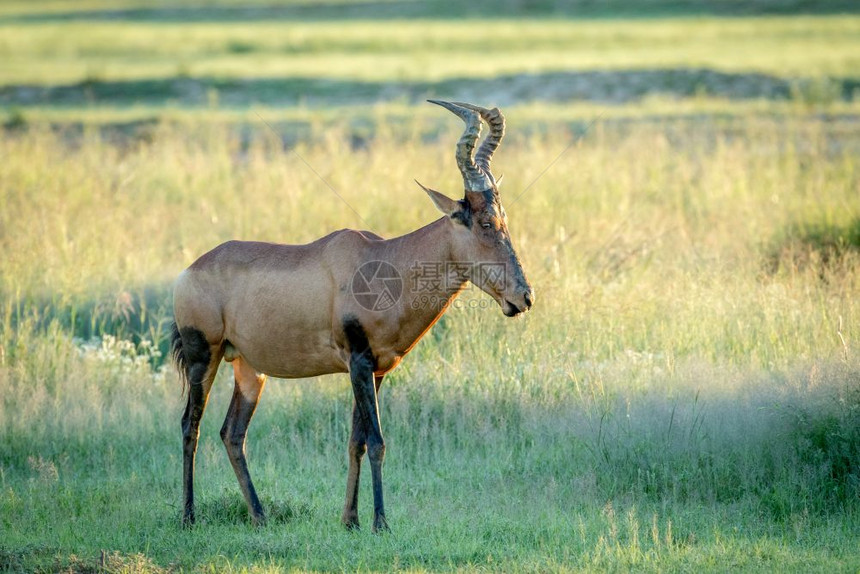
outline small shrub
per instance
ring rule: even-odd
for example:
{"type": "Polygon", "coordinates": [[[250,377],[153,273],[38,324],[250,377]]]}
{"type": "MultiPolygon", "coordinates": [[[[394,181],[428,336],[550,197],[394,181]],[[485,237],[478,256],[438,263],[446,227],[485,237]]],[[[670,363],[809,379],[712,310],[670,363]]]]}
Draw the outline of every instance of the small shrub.
{"type": "Polygon", "coordinates": [[[12,107],[7,112],[7,116],[6,120],[2,126],[8,130],[22,130],[27,127],[28,123],[25,114],[20,108],[12,107]]]}
{"type": "Polygon", "coordinates": [[[251,53],[257,51],[256,46],[248,42],[240,41],[230,41],[227,45],[227,52],[234,54],[246,54],[251,53]]]}

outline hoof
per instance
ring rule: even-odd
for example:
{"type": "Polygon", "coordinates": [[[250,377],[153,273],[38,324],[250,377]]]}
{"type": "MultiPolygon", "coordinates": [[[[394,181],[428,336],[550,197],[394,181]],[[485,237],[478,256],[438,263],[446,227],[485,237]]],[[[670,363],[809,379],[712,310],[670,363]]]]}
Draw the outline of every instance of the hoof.
{"type": "Polygon", "coordinates": [[[375,517],[374,524],[372,528],[372,533],[377,534],[390,533],[391,530],[384,515],[379,515],[375,517]]]}
{"type": "Polygon", "coordinates": [[[358,524],[358,513],[344,510],[340,518],[340,521],[344,528],[348,530],[360,530],[361,528],[358,524]]]}
{"type": "Polygon", "coordinates": [[[260,528],[265,527],[267,523],[267,517],[263,514],[259,514],[261,515],[251,516],[251,520],[252,526],[256,528],[260,528]]]}
{"type": "Polygon", "coordinates": [[[185,514],[182,518],[181,523],[181,527],[184,529],[191,529],[195,524],[196,520],[193,512],[189,514],[185,514]]]}

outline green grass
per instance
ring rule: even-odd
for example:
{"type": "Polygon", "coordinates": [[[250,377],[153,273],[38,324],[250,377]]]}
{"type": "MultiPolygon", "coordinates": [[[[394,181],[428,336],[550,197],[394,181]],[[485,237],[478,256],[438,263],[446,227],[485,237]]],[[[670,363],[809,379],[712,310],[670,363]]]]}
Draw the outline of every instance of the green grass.
{"type": "MultiPolygon", "coordinates": [[[[339,522],[350,398],[346,378],[270,383],[249,437],[249,457],[261,490],[280,519],[259,531],[247,524],[237,487],[217,435],[230,390],[228,366],[218,383],[203,431],[200,462],[201,525],[190,533],[178,530],[180,395],[173,371],[162,369],[157,349],[108,339],[89,346],[72,338],[106,329],[156,343],[169,313],[169,281],[199,253],[229,236],[301,242],[341,225],[368,227],[391,236],[435,218],[431,205],[407,181],[416,175],[452,192],[460,186],[450,155],[454,132],[431,138],[379,135],[362,149],[349,149],[340,135],[318,132],[299,148],[365,220],[358,221],[323,184],[264,130],[243,141],[228,126],[160,127],[146,140],[121,148],[91,131],[73,137],[32,129],[3,139],[2,196],[3,262],[2,470],[3,562],[11,568],[95,568],[103,550],[117,569],[240,569],[587,569],[769,568],[847,570],[857,569],[859,366],[857,362],[857,172],[852,158],[858,141],[839,124],[812,118],[789,123],[751,117],[741,123],[601,124],[518,199],[545,159],[564,149],[564,133],[516,135],[499,151],[512,230],[541,302],[526,319],[508,322],[495,307],[452,310],[386,383],[381,400],[389,448],[387,486],[393,537],[342,533],[339,522]],[[147,302],[147,317],[137,316],[139,301],[147,302]]],[[[368,488],[364,489],[361,517],[369,521],[368,488]]]]}
{"type": "MultiPolygon", "coordinates": [[[[657,1],[641,11],[619,2],[624,17],[602,18],[599,7],[579,6],[591,19],[574,19],[567,3],[504,4],[497,19],[464,21],[435,4],[385,3],[337,8],[285,3],[236,11],[230,2],[171,8],[89,2],[4,3],[0,8],[0,122],[0,558],[0,571],[144,572],[191,571],[859,571],[860,514],[860,198],[856,16],[710,16],[728,6],[691,3],[673,12],[657,1]],[[495,159],[513,237],[538,298],[528,316],[508,321],[490,299],[471,289],[388,378],[380,395],[387,444],[386,499],[391,535],[344,531],[340,525],[351,401],[347,377],[269,382],[248,437],[249,464],[271,520],[265,528],[252,527],[218,433],[232,390],[230,366],[222,366],[203,425],[198,461],[198,527],[179,528],[182,399],[176,375],[164,361],[172,279],[204,251],[231,237],[301,243],[342,227],[367,228],[388,237],[405,233],[438,216],[412,178],[455,195],[462,185],[452,158],[458,120],[415,101],[432,94],[503,104],[509,132],[495,159]]],[[[359,505],[364,526],[371,518],[370,485],[365,479],[359,505]]],[[[761,1],[748,9],[768,14],[778,7],[761,1]]]]}

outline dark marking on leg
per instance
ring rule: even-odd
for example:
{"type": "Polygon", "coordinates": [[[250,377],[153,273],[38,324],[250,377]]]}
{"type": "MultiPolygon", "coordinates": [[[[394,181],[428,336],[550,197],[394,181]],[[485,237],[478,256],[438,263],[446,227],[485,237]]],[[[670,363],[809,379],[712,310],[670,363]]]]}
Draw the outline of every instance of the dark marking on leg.
{"type": "Polygon", "coordinates": [[[249,424],[258,404],[264,385],[265,377],[257,373],[239,357],[233,363],[235,378],[235,386],[233,396],[220,434],[248,507],[249,514],[254,524],[259,526],[265,524],[265,515],[251,478],[246,460],[245,441],[249,424]]]}
{"type": "Polygon", "coordinates": [[[379,420],[378,405],[378,394],[384,375],[374,376],[373,402],[375,407],[377,435],[379,440],[369,440],[368,455],[371,466],[371,472],[374,500],[374,522],[372,531],[376,533],[390,531],[385,515],[383,499],[383,490],[382,471],[386,447],[384,441],[381,430],[381,424],[379,420]]]}
{"type": "Polygon", "coordinates": [[[375,358],[370,347],[369,341],[363,327],[355,316],[347,316],[344,320],[343,325],[344,333],[346,337],[352,357],[357,355],[370,362],[374,370],[377,367],[375,358]]]}
{"type": "Polygon", "coordinates": [[[217,366],[221,356],[213,357],[212,351],[202,332],[189,326],[179,330],[182,345],[177,352],[182,352],[182,360],[177,362],[185,367],[184,377],[188,384],[188,395],[186,407],[182,419],[183,449],[183,513],[182,522],[184,526],[190,526],[195,522],[194,503],[194,473],[196,452],[199,435],[199,424],[205,410],[212,382],[217,371],[217,366]]]}
{"type": "Polygon", "coordinates": [[[211,359],[211,351],[210,346],[202,332],[196,328],[190,327],[182,327],[179,331],[182,342],[182,351],[185,358],[186,365],[190,367],[195,364],[202,364],[207,365],[211,359]]]}
{"type": "Polygon", "coordinates": [[[360,462],[365,450],[369,453],[374,503],[374,512],[373,533],[389,529],[385,518],[382,479],[382,470],[385,448],[379,417],[377,395],[376,391],[382,379],[374,376],[377,364],[364,329],[356,317],[345,317],[343,325],[350,351],[350,364],[349,369],[355,400],[355,412],[353,419],[353,435],[350,440],[350,470],[347,487],[347,498],[344,513],[344,522],[349,526],[353,526],[352,513],[357,507],[357,496],[360,462]],[[357,425],[361,430],[356,431],[357,425]]]}

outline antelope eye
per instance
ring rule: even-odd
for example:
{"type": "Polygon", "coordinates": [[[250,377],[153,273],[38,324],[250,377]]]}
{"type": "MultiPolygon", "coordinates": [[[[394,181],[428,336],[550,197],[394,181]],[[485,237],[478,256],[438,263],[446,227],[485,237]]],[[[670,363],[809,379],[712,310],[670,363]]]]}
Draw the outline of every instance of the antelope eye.
{"type": "Polygon", "coordinates": [[[481,227],[485,229],[489,229],[492,227],[491,223],[490,223],[484,222],[486,223],[481,223],[481,227]]]}

